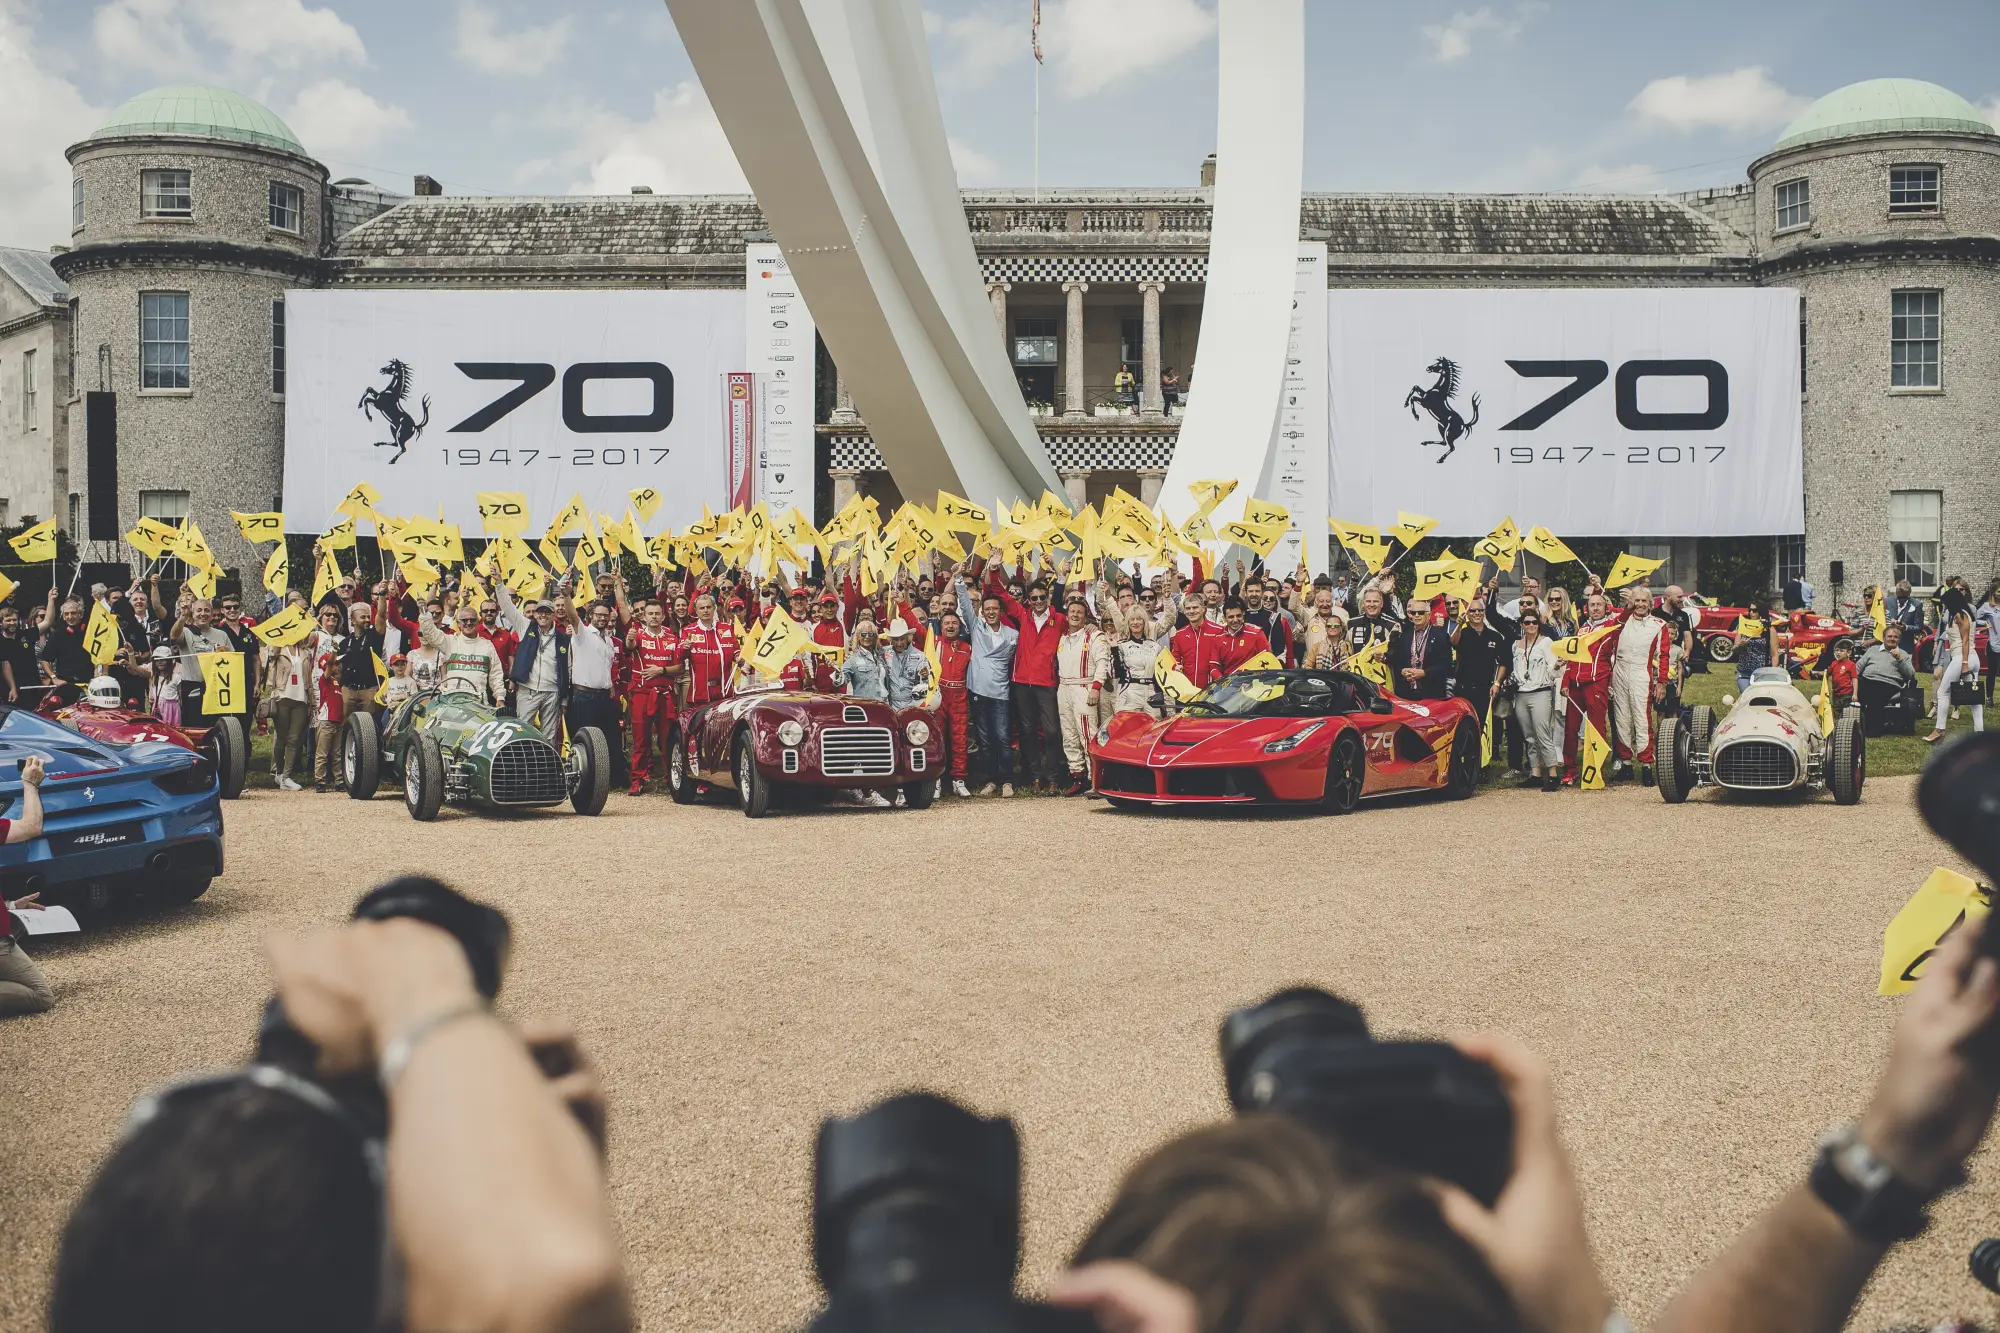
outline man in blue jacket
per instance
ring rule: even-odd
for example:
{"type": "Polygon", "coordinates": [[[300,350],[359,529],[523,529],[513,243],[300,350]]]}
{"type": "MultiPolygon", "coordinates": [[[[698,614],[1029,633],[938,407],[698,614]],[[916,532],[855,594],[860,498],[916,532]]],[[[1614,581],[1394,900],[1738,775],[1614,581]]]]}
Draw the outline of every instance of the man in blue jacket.
{"type": "Polygon", "coordinates": [[[1018,632],[1003,621],[1003,605],[997,593],[985,591],[977,617],[963,573],[954,580],[959,616],[970,629],[972,653],[966,672],[966,684],[972,719],[988,778],[977,794],[992,795],[997,787],[1001,796],[1013,796],[1010,721],[1010,695],[1018,632]]]}
{"type": "Polygon", "coordinates": [[[502,616],[521,638],[508,674],[515,683],[515,716],[536,727],[553,742],[557,737],[570,691],[571,636],[557,620],[555,604],[545,599],[534,603],[531,613],[523,613],[515,604],[505,583],[495,584],[502,616]]]}

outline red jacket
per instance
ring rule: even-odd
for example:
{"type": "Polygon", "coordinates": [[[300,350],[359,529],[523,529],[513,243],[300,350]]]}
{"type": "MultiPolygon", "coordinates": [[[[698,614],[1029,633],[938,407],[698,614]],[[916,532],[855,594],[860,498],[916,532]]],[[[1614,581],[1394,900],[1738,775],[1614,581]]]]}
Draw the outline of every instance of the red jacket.
{"type": "Polygon", "coordinates": [[[738,645],[734,624],[719,617],[713,626],[705,627],[697,621],[685,627],[680,639],[680,649],[688,683],[687,701],[692,705],[713,702],[722,699],[737,657],[738,645]]]}
{"type": "Polygon", "coordinates": [[[1613,630],[1595,642],[1588,650],[1592,660],[1586,663],[1565,662],[1565,683],[1571,685],[1586,685],[1609,680],[1612,668],[1612,658],[1616,648],[1618,617],[1611,616],[1602,621],[1580,626],[1579,636],[1589,634],[1592,630],[1611,625],[1613,630]]]}
{"type": "Polygon", "coordinates": [[[1037,628],[1028,608],[1009,593],[1003,585],[995,583],[991,585],[1001,600],[1008,622],[1016,629],[1018,637],[1012,679],[1015,683],[1053,687],[1057,685],[1056,654],[1061,638],[1067,631],[1067,617],[1052,604],[1043,625],[1037,628]]]}
{"type": "Polygon", "coordinates": [[[940,637],[937,648],[940,672],[939,683],[944,691],[955,691],[962,699],[966,688],[966,675],[972,653],[970,644],[963,639],[947,639],[940,637]]]}
{"type": "Polygon", "coordinates": [[[1219,675],[1226,676],[1241,668],[1243,664],[1259,654],[1270,651],[1269,640],[1260,628],[1246,624],[1241,630],[1231,633],[1225,629],[1220,636],[1219,661],[1219,675]]]}
{"type": "Polygon", "coordinates": [[[477,631],[478,636],[486,639],[492,643],[504,667],[510,672],[519,646],[519,636],[509,627],[499,624],[488,626],[482,620],[477,631]]]}
{"type": "MultiPolygon", "coordinates": [[[[809,688],[822,693],[841,693],[834,676],[832,662],[826,655],[814,654],[809,688]]],[[[832,621],[815,620],[811,626],[811,637],[815,643],[824,646],[844,649],[846,642],[846,632],[838,620],[832,621]]]]}
{"type": "Polygon", "coordinates": [[[679,637],[664,625],[657,632],[640,627],[633,631],[628,657],[631,669],[629,691],[634,694],[664,695],[671,702],[675,685],[674,679],[664,675],[642,680],[640,672],[650,668],[670,668],[679,664],[681,653],[679,637]]]}
{"type": "Polygon", "coordinates": [[[1208,620],[1205,614],[1171,636],[1170,645],[1178,668],[1197,686],[1206,687],[1225,674],[1221,666],[1225,646],[1231,642],[1226,627],[1208,620]]]}
{"type": "Polygon", "coordinates": [[[1826,673],[1832,684],[1833,692],[1837,695],[1851,695],[1855,693],[1858,670],[1856,662],[1850,659],[1845,661],[1836,660],[1829,665],[1826,673]]]}

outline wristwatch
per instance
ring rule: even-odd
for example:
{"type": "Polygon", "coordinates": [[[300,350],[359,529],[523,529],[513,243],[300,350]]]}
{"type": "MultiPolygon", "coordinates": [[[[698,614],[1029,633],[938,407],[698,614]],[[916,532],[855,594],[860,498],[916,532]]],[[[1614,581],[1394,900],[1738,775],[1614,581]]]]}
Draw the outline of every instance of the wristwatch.
{"type": "Polygon", "coordinates": [[[1853,1124],[1832,1128],[1822,1139],[1808,1181],[1811,1191],[1860,1237],[1886,1245],[1920,1235],[1929,1224],[1927,1206],[1935,1196],[1898,1176],[1894,1169],[1861,1140],[1853,1124]]]}

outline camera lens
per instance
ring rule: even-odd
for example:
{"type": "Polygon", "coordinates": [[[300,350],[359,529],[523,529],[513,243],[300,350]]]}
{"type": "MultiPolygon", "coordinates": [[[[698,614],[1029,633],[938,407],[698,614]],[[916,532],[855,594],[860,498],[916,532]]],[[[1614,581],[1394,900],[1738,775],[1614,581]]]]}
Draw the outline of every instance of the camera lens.
{"type": "Polygon", "coordinates": [[[1969,1267],[1972,1275],[1979,1283],[1990,1291],[2000,1294],[2000,1239],[1989,1238],[1980,1241],[1972,1249],[1969,1256],[1969,1267]]]}
{"type": "Polygon", "coordinates": [[[1277,1090],[1270,1080],[1254,1072],[1264,1054],[1280,1041],[1309,1040],[1368,1040],[1369,1034],[1365,1017],[1360,1007],[1316,987],[1297,987],[1279,991],[1258,1004],[1231,1013],[1220,1027],[1219,1042],[1227,1089],[1234,1108],[1239,1111],[1269,1108],[1277,1090]]]}

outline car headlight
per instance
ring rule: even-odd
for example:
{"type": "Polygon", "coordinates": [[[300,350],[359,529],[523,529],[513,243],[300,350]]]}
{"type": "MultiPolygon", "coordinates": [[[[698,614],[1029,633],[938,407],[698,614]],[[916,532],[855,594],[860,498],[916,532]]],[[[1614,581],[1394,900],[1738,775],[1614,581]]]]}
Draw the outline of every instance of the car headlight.
{"type": "Polygon", "coordinates": [[[1324,722],[1315,722],[1288,736],[1268,743],[1263,747],[1266,754],[1275,754],[1288,752],[1294,749],[1324,726],[1324,722]]]}
{"type": "Polygon", "coordinates": [[[804,728],[796,719],[787,719],[779,724],[776,729],[776,735],[781,744],[787,747],[795,747],[800,744],[804,737],[804,728]]]}
{"type": "Polygon", "coordinates": [[[910,745],[920,747],[926,745],[931,735],[931,729],[928,723],[920,719],[914,719],[907,723],[905,730],[906,738],[910,745]]]}

